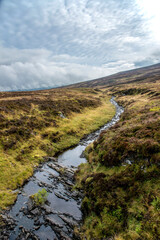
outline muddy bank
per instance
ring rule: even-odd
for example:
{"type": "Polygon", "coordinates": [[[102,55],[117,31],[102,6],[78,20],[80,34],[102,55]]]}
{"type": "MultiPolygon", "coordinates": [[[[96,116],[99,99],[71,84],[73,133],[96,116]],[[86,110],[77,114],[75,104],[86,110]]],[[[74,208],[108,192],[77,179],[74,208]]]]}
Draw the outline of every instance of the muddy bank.
{"type": "Polygon", "coordinates": [[[68,150],[56,158],[49,158],[47,162],[40,166],[24,187],[20,191],[16,202],[9,212],[7,212],[4,216],[5,225],[0,234],[0,239],[8,239],[12,240],[17,239],[40,239],[44,240],[62,239],[74,239],[73,231],[74,227],[79,226],[82,219],[82,214],[80,209],[83,196],[82,192],[75,191],[73,187],[75,183],[74,180],[74,174],[80,164],[86,162],[83,152],[88,144],[89,144],[97,138],[100,132],[112,126],[118,121],[123,109],[112,98],[111,101],[116,107],[116,114],[114,118],[100,129],[81,140],[78,146],[68,150]],[[47,203],[40,207],[36,207],[30,199],[29,196],[37,192],[44,187],[48,193],[47,203]]]}

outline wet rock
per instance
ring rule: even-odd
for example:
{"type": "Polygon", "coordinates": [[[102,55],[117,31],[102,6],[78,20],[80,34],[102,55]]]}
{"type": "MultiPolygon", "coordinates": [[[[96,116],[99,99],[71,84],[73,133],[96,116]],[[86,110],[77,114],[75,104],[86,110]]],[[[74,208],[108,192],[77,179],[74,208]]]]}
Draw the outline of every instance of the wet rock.
{"type": "Polygon", "coordinates": [[[57,214],[57,211],[53,211],[52,208],[46,205],[45,205],[41,207],[45,212],[45,214],[49,214],[54,213],[52,214],[57,214]]]}
{"type": "Polygon", "coordinates": [[[57,162],[59,160],[57,158],[53,157],[48,157],[48,160],[51,161],[57,162]]]}
{"type": "Polygon", "coordinates": [[[49,175],[48,179],[53,179],[58,177],[59,175],[59,173],[57,171],[55,174],[51,173],[49,173],[49,175]]]}
{"type": "Polygon", "coordinates": [[[73,199],[74,197],[75,199],[79,197],[79,193],[77,191],[74,191],[74,193],[73,191],[71,195],[73,199]]]}
{"type": "Polygon", "coordinates": [[[63,240],[71,240],[71,238],[65,233],[61,231],[59,234],[60,235],[60,239],[63,240]]]}
{"type": "Polygon", "coordinates": [[[76,169],[68,168],[67,167],[66,172],[67,172],[73,175],[75,173],[76,169]]]}
{"type": "Polygon", "coordinates": [[[41,226],[39,225],[37,226],[35,226],[34,229],[35,230],[37,231],[41,226]]]}
{"type": "Polygon", "coordinates": [[[69,171],[65,172],[64,171],[63,179],[65,177],[67,179],[73,180],[74,173],[68,172],[69,171]]]}
{"type": "Polygon", "coordinates": [[[8,215],[6,214],[2,214],[0,215],[1,217],[0,235],[0,239],[9,239],[8,236],[9,236],[9,232],[12,231],[13,231],[13,228],[14,230],[16,223],[15,225],[15,220],[8,215]]]}
{"type": "MultiPolygon", "coordinates": [[[[57,169],[57,165],[54,163],[48,163],[48,165],[47,163],[48,167],[52,168],[54,171],[56,167],[57,169]]],[[[59,169],[59,168],[58,167],[58,169],[59,169]]]]}
{"type": "Polygon", "coordinates": [[[38,184],[40,187],[44,187],[48,189],[50,191],[49,189],[52,189],[54,186],[50,184],[44,182],[39,182],[38,184]]]}
{"type": "Polygon", "coordinates": [[[43,187],[44,186],[42,182],[39,182],[38,185],[39,187],[43,187]]]}
{"type": "Polygon", "coordinates": [[[40,215],[40,210],[37,208],[36,208],[30,212],[34,215],[40,215]]]}
{"type": "Polygon", "coordinates": [[[38,220],[34,222],[35,227],[36,226],[40,226],[41,224],[39,220],[38,220]]]}
{"type": "Polygon", "coordinates": [[[85,151],[83,151],[80,156],[80,158],[85,158],[85,151]]]}
{"type": "Polygon", "coordinates": [[[34,209],[35,207],[35,205],[32,199],[31,200],[30,196],[27,202],[27,207],[28,211],[30,211],[34,209]]]}
{"type": "Polygon", "coordinates": [[[71,238],[63,231],[59,228],[55,226],[54,228],[54,232],[58,235],[58,239],[61,240],[71,240],[71,238]]]}
{"type": "Polygon", "coordinates": [[[57,197],[62,199],[66,201],[70,200],[69,199],[60,194],[56,192],[53,193],[57,196],[57,197]]]}
{"type": "Polygon", "coordinates": [[[8,236],[4,236],[3,239],[4,240],[8,240],[8,236]]]}
{"type": "Polygon", "coordinates": [[[78,226],[78,223],[74,220],[63,215],[59,215],[59,216],[66,224],[67,222],[67,226],[68,224],[71,228],[75,228],[73,227],[78,226]]]}
{"type": "Polygon", "coordinates": [[[23,212],[26,216],[28,213],[28,209],[24,207],[23,206],[20,210],[20,212],[23,212]]]}
{"type": "Polygon", "coordinates": [[[54,226],[55,226],[59,228],[63,228],[63,225],[59,223],[52,217],[46,217],[46,221],[50,223],[51,227],[54,226]]]}
{"type": "Polygon", "coordinates": [[[70,186],[71,186],[75,185],[70,181],[66,181],[65,183],[70,186]]]}
{"type": "Polygon", "coordinates": [[[30,231],[29,231],[24,228],[22,228],[20,233],[16,239],[17,240],[29,240],[30,239],[35,240],[39,240],[39,238],[34,234],[30,231]]]}

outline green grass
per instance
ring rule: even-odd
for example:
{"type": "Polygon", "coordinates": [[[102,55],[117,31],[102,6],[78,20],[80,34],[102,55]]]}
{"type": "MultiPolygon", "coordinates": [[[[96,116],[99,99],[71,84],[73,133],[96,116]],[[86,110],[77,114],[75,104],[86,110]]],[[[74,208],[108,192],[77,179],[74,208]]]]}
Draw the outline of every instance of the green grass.
{"type": "MultiPolygon", "coordinates": [[[[104,96],[101,92],[97,95],[93,90],[68,90],[60,90],[41,92],[35,92],[35,96],[28,92],[30,100],[25,100],[21,102],[14,96],[5,99],[6,100],[0,99],[2,105],[0,130],[1,135],[0,136],[0,208],[3,209],[11,205],[15,201],[17,194],[13,191],[24,184],[25,180],[29,178],[33,174],[33,170],[37,167],[39,163],[43,162],[45,156],[53,156],[58,153],[63,151],[68,148],[77,144],[84,135],[88,134],[103,125],[112,118],[115,113],[115,110],[113,106],[109,101],[109,97],[104,96]],[[67,117],[63,119],[58,114],[61,112],[67,117]],[[38,100],[34,99],[37,95],[38,100]]],[[[15,93],[18,94],[23,94],[17,97],[20,98],[26,93],[15,93]]]]}
{"type": "Polygon", "coordinates": [[[30,196],[31,200],[33,200],[34,204],[37,206],[43,205],[47,200],[48,193],[47,192],[44,188],[40,190],[36,193],[30,196]]]}
{"type": "Polygon", "coordinates": [[[142,85],[138,86],[129,85],[112,88],[110,91],[113,95],[117,94],[117,101],[121,104],[125,106],[125,110],[119,122],[109,130],[101,133],[100,137],[94,142],[86,148],[86,156],[89,163],[82,164],[76,174],[76,188],[83,189],[85,196],[82,203],[82,208],[84,219],[83,225],[78,233],[81,239],[106,239],[111,238],[117,240],[133,240],[137,239],[154,240],[160,239],[160,119],[158,111],[159,107],[159,95],[154,96],[155,92],[159,90],[159,85],[155,83],[151,85],[147,84],[143,84],[143,88],[152,88],[153,95],[143,94],[143,96],[138,88],[142,89],[142,85]],[[132,164],[126,164],[126,160],[130,160],[132,164]],[[120,93],[125,92],[125,96],[120,93]]]}

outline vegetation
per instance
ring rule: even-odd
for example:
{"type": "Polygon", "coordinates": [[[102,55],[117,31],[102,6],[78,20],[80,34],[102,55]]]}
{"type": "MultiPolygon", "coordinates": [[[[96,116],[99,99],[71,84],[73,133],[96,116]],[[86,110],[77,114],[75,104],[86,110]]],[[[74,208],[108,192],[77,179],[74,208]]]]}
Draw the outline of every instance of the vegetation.
{"type": "Polygon", "coordinates": [[[46,159],[46,156],[52,156],[78,143],[81,138],[85,135],[101,126],[113,117],[115,111],[112,105],[109,101],[109,97],[101,91],[85,89],[55,89],[51,90],[26,92],[8,92],[0,93],[0,210],[14,203],[18,193],[13,191],[22,185],[33,173],[35,167],[46,159]]]}
{"type": "Polygon", "coordinates": [[[140,82],[136,84],[132,83],[108,88],[105,92],[117,96],[117,101],[126,108],[122,116],[120,121],[107,131],[102,132],[97,141],[86,148],[86,155],[89,163],[81,165],[76,175],[77,183],[77,188],[83,189],[85,194],[82,205],[82,209],[84,216],[84,223],[80,232],[81,239],[112,239],[119,240],[124,239],[128,240],[133,239],[137,239],[155,240],[160,239],[160,103],[159,99],[160,93],[160,83],[157,81],[149,83],[147,79],[146,84],[140,82]]]}
{"type": "Polygon", "coordinates": [[[38,205],[43,205],[47,200],[48,193],[47,192],[44,188],[38,191],[38,192],[32,195],[31,196],[30,198],[34,201],[35,205],[40,206],[38,205]]]}
{"type": "MultiPolygon", "coordinates": [[[[114,95],[119,104],[124,106],[125,110],[119,122],[108,130],[101,133],[98,139],[86,149],[86,156],[89,162],[81,165],[75,176],[77,181],[76,188],[83,189],[85,196],[82,203],[82,208],[84,219],[81,229],[77,230],[81,239],[94,240],[108,239],[121,240],[155,240],[160,239],[160,100],[160,64],[150,67],[121,73],[97,80],[77,84],[66,88],[32,92],[0,93],[0,208],[4,209],[15,201],[17,194],[15,190],[24,183],[26,179],[32,175],[34,168],[48,156],[52,156],[76,144],[87,134],[97,129],[113,117],[115,110],[109,101],[109,96],[114,95]]],[[[39,205],[46,200],[47,194],[44,189],[32,196],[39,205]]]]}

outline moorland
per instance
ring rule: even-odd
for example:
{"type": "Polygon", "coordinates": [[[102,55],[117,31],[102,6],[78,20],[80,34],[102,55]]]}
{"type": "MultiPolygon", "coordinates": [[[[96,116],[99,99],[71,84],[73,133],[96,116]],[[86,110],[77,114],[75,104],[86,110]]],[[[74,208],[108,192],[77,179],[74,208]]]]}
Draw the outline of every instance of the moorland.
{"type": "Polygon", "coordinates": [[[113,117],[115,110],[109,100],[109,96],[106,96],[102,91],[94,89],[52,89],[50,90],[27,92],[1,92],[0,95],[0,208],[5,209],[12,204],[13,204],[17,197],[18,191],[14,191],[21,187],[25,182],[33,173],[34,169],[41,163],[47,160],[47,156],[52,157],[70,147],[75,145],[87,134],[95,130],[104,124],[113,117]]]}
{"type": "Polygon", "coordinates": [[[86,148],[85,154],[88,161],[80,166],[75,176],[77,189],[83,190],[85,196],[82,203],[83,223],[80,229],[75,229],[75,235],[82,239],[113,239],[117,240],[126,239],[160,239],[160,114],[160,64],[116,74],[111,76],[72,85],[67,87],[47,90],[24,92],[0,92],[0,205],[1,211],[13,204],[17,196],[17,191],[33,173],[38,164],[47,160],[49,156],[53,156],[78,143],[80,139],[109,121],[115,115],[115,109],[109,100],[114,95],[118,103],[123,106],[125,110],[121,117],[120,121],[108,130],[101,133],[98,139],[86,148]]]}
{"type": "Polygon", "coordinates": [[[137,76],[137,70],[129,72],[128,77],[126,72],[122,75],[127,75],[127,83],[109,84],[107,88],[103,84],[103,90],[108,94],[116,96],[116,101],[126,109],[121,117],[120,121],[107,131],[102,132],[97,140],[87,147],[86,152],[88,163],[81,165],[76,175],[77,183],[77,188],[83,189],[85,196],[82,203],[82,209],[84,216],[84,222],[80,234],[82,239],[113,239],[117,240],[128,239],[160,239],[160,84],[159,71],[156,64],[156,70],[152,67],[139,70],[141,77],[137,76]]]}

